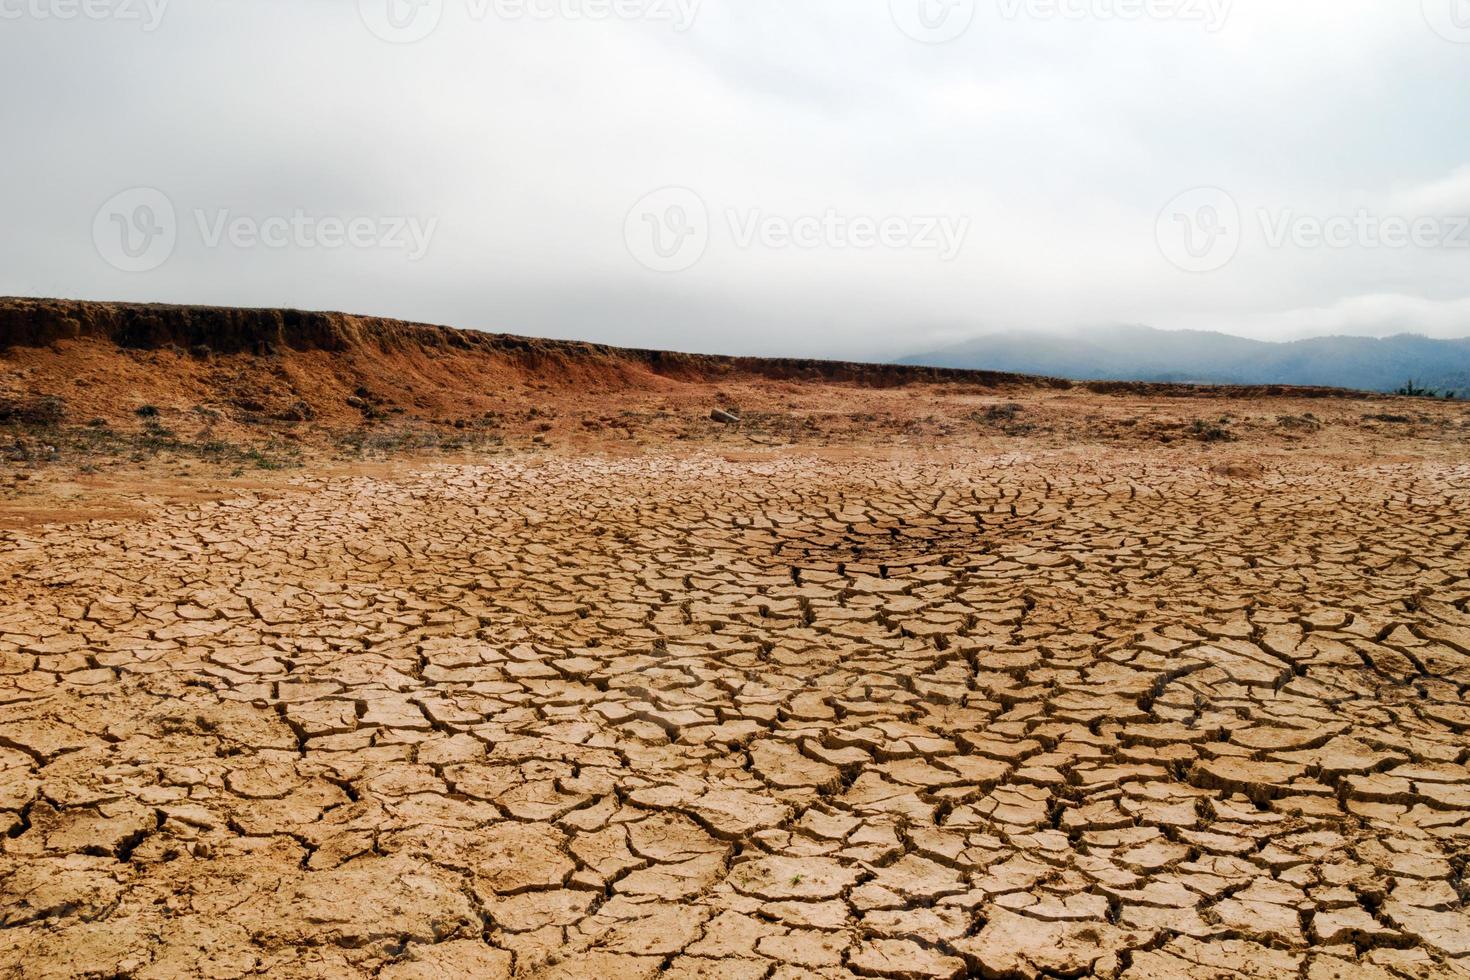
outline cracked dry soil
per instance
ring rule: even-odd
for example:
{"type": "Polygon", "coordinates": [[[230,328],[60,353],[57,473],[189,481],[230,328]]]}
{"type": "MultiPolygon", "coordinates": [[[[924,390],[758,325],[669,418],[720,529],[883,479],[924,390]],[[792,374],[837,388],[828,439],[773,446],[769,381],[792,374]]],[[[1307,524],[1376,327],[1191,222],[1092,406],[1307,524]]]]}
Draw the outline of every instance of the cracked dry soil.
{"type": "Polygon", "coordinates": [[[1470,831],[1470,548],[1470,465],[1441,459],[1348,462],[1293,455],[1251,480],[1231,480],[1144,448],[926,458],[882,453],[730,460],[697,448],[632,460],[579,456],[422,467],[388,475],[301,474],[292,493],[181,505],[145,519],[0,531],[0,974],[17,977],[839,977],[1470,977],[1466,868],[1470,831]]]}

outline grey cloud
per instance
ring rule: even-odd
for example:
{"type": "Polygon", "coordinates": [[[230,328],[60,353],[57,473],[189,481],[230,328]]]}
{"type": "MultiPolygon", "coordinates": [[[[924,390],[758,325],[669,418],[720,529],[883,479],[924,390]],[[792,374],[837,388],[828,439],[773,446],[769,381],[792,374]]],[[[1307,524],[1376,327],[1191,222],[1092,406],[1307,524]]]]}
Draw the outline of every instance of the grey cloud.
{"type": "Polygon", "coordinates": [[[1073,329],[1118,322],[1221,329],[1261,337],[1416,329],[1442,336],[1470,334],[1464,251],[1266,248],[1255,223],[1258,208],[1328,216],[1363,203],[1394,213],[1469,211],[1470,135],[1461,124],[1470,98],[1470,47],[1441,38],[1413,4],[1365,0],[1237,0],[1217,33],[1187,23],[1011,18],[982,0],[969,31],[944,45],[923,45],[902,34],[883,1],[703,0],[687,33],[656,22],[474,19],[464,0],[447,0],[440,28],[419,43],[394,45],[372,35],[351,2],[169,3],[155,32],[126,22],[0,19],[0,124],[4,129],[0,293],[326,307],[526,333],[724,352],[896,356],[985,329],[1073,329]],[[741,247],[720,223],[729,209],[796,219],[833,210],[852,219],[941,214],[971,222],[955,260],[906,249],[741,247]],[[334,218],[408,216],[438,224],[421,262],[384,248],[212,248],[194,229],[196,209],[266,220],[298,211],[334,218]],[[1196,186],[1227,188],[1247,219],[1238,256],[1204,276],[1170,266],[1154,236],[1161,207],[1196,186]],[[711,214],[708,245],[691,269],[668,274],[641,266],[623,238],[630,207],[668,185],[694,190],[711,214]],[[94,241],[94,215],[105,201],[131,187],[158,187],[177,209],[178,244],[159,267],[131,274],[109,265],[94,241]]]}

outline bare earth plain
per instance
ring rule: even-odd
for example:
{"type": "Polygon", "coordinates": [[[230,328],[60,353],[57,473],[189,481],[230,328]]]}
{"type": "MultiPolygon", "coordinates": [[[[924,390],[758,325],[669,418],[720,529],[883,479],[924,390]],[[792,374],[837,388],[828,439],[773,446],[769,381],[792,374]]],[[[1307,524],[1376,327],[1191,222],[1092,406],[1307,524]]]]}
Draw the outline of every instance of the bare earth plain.
{"type": "Polygon", "coordinates": [[[760,978],[849,977],[1470,978],[1470,405],[1320,391],[1088,386],[1002,376],[866,374],[852,366],[657,358],[605,348],[430,345],[366,320],[266,334],[252,321],[234,348],[199,350],[221,312],[7,301],[0,324],[0,631],[0,974],[7,977],[760,978]],[[738,409],[739,426],[710,420],[714,407],[738,409]]]}

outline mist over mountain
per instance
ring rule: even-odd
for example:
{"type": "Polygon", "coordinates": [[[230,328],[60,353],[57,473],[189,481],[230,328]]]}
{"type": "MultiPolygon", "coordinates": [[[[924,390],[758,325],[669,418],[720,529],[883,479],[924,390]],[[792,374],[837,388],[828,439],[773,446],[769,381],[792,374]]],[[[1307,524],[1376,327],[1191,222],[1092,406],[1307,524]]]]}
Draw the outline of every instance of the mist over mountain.
{"type": "Polygon", "coordinates": [[[1384,338],[1324,337],[1288,342],[1267,342],[1204,331],[1165,331],[1142,326],[1119,326],[1074,333],[1005,332],[985,335],[945,348],[900,359],[898,363],[942,367],[991,370],[1063,377],[1082,381],[1109,380],[1217,384],[1266,384],[1321,385],[1377,391],[1394,391],[1412,379],[1418,386],[1470,394],[1470,339],[1440,340],[1408,334],[1384,338]]]}

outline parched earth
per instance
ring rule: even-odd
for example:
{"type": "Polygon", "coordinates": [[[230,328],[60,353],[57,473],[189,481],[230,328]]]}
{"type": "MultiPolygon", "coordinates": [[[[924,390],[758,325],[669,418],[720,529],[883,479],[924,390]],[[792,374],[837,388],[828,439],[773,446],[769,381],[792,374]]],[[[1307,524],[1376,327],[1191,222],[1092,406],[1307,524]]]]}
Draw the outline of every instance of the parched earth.
{"type": "Polygon", "coordinates": [[[1144,447],[963,453],[812,452],[728,459],[698,448],[643,457],[508,458],[366,475],[297,475],[285,492],[185,504],[144,519],[0,531],[0,972],[11,977],[912,977],[1470,977],[1470,704],[1470,465],[1450,457],[1336,460],[1303,453],[1218,475],[1206,464],[1144,447]]]}

